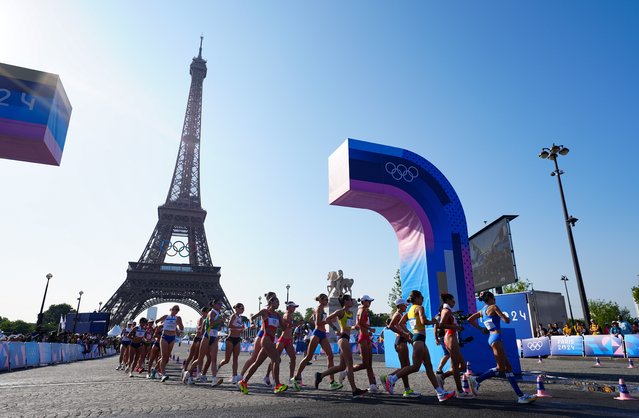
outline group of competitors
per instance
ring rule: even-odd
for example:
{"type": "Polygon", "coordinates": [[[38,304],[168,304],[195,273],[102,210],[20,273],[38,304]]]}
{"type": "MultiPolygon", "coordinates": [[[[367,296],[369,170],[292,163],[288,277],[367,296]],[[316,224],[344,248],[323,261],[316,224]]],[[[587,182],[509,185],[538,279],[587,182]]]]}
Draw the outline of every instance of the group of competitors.
{"type": "Polygon", "coordinates": [[[439,319],[427,320],[423,306],[423,295],[418,290],[412,290],[407,300],[398,299],[396,303],[398,310],[391,320],[388,327],[396,333],[395,348],[399,356],[401,368],[381,377],[388,393],[393,394],[396,382],[401,378],[405,387],[404,396],[416,396],[415,392],[410,389],[408,375],[417,372],[423,363],[427,376],[436,392],[439,401],[443,402],[454,397],[462,399],[472,399],[478,396],[481,382],[499,374],[504,374],[517,396],[518,403],[530,403],[538,399],[536,395],[524,394],[519,387],[505,352],[501,337],[500,322],[510,323],[510,319],[496,305],[494,295],[490,292],[482,292],[479,299],[486,304],[482,310],[469,316],[467,320],[472,326],[489,334],[488,343],[492,349],[496,362],[496,367],[489,370],[478,377],[467,374],[466,363],[461,352],[457,332],[464,330],[462,326],[456,323],[452,310],[456,302],[452,294],[442,294],[442,305],[440,309],[439,319]],[[435,325],[435,333],[437,344],[441,344],[439,330],[444,332],[443,340],[444,356],[439,363],[438,374],[434,373],[428,349],[425,344],[426,337],[425,333],[426,325],[435,325]],[[456,391],[444,391],[444,380],[451,376],[455,380],[456,391]],[[470,392],[463,392],[461,377],[465,373],[470,383],[470,392]],[[409,362],[407,344],[413,342],[413,365],[409,362]],[[440,373],[447,360],[450,360],[450,370],[445,373],[440,373]],[[483,329],[476,323],[480,319],[484,325],[483,329]],[[410,309],[406,310],[407,303],[411,303],[410,309]],[[412,330],[406,328],[407,322],[412,330]]]}
{"type": "MultiPolygon", "coordinates": [[[[280,379],[281,354],[285,350],[289,358],[289,377],[286,381],[294,390],[301,391],[303,370],[313,360],[318,344],[327,356],[327,369],[314,375],[313,384],[316,390],[324,379],[329,376],[328,390],[342,389],[345,378],[349,382],[353,399],[379,391],[374,373],[369,310],[374,299],[365,294],[357,300],[361,303],[355,315],[352,310],[355,301],[348,293],[337,298],[341,307],[329,315],[325,312],[329,299],[325,293],[315,297],[317,304],[313,311],[313,330],[305,356],[297,367],[292,333],[294,328],[304,323],[293,319],[297,304],[288,301],[284,315],[279,312],[280,302],[275,292],[265,293],[266,307],[251,317],[251,324],[261,323],[255,340],[253,353],[238,374],[238,360],[243,331],[248,327],[243,317],[244,305],[240,303],[233,306],[234,312],[230,318],[223,317],[223,300],[214,300],[209,307],[203,308],[197,324],[197,333],[182,371],[181,379],[183,383],[210,382],[213,387],[224,383],[217,375],[218,370],[228,363],[232,363],[232,374],[230,381],[244,394],[249,394],[249,381],[265,360],[269,361],[264,383],[273,388],[274,394],[281,394],[290,387],[280,379]],[[229,328],[224,359],[218,363],[218,341],[220,329],[225,326],[229,328]],[[360,331],[357,340],[361,355],[361,363],[355,365],[349,337],[354,330],[360,331]],[[338,335],[339,365],[334,365],[334,356],[328,336],[327,325],[338,335]],[[354,373],[365,369],[368,380],[369,388],[357,388],[354,373]],[[206,376],[210,367],[211,379],[206,376]]],[[[478,396],[480,384],[485,380],[500,374],[504,375],[517,395],[518,403],[530,403],[537,399],[535,395],[524,394],[518,386],[501,340],[500,322],[511,322],[495,303],[494,294],[483,291],[480,297],[486,307],[467,318],[471,325],[489,334],[488,342],[494,353],[497,366],[477,377],[468,374],[470,392],[463,392],[461,376],[466,373],[466,363],[459,348],[458,333],[464,328],[457,323],[453,314],[455,299],[453,295],[443,293],[439,316],[429,320],[423,307],[424,296],[418,290],[412,290],[407,300],[400,298],[396,300],[397,310],[389,321],[388,328],[396,334],[395,347],[399,357],[401,368],[379,378],[389,394],[394,394],[395,382],[402,380],[404,387],[403,397],[417,397],[422,396],[410,387],[409,375],[418,372],[422,364],[440,402],[453,398],[470,399],[478,396]],[[444,356],[440,361],[437,373],[433,370],[429,351],[425,343],[427,325],[435,325],[436,340],[444,349],[444,356]],[[444,390],[445,379],[452,376],[457,390],[444,390]],[[449,359],[451,369],[444,374],[441,370],[449,359]],[[408,344],[412,344],[412,365],[409,359],[408,344]],[[480,329],[477,319],[485,325],[480,329]]],[[[184,329],[177,305],[171,308],[171,313],[163,316],[153,323],[141,318],[139,326],[130,321],[122,335],[122,347],[118,369],[141,373],[148,358],[147,378],[169,379],[165,371],[176,337],[184,329]]]]}
{"type": "Polygon", "coordinates": [[[163,316],[156,321],[149,321],[145,318],[141,318],[138,326],[135,321],[129,321],[126,328],[121,332],[121,344],[119,360],[119,364],[116,370],[123,370],[129,373],[129,377],[133,377],[133,372],[142,373],[146,367],[148,379],[161,379],[162,383],[169,378],[164,371],[169,360],[176,337],[184,328],[181,318],[177,315],[180,307],[176,305],[171,308],[171,313],[163,316]]]}

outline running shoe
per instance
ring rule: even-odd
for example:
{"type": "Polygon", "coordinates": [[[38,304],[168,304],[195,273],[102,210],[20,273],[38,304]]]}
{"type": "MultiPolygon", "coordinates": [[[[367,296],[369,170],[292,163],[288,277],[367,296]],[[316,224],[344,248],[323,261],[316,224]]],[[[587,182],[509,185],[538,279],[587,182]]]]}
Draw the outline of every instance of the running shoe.
{"type": "Polygon", "coordinates": [[[339,383],[343,383],[347,376],[347,371],[345,370],[338,374],[338,381],[339,383]]]}
{"type": "Polygon", "coordinates": [[[169,379],[169,376],[167,375],[163,375],[161,378],[161,382],[164,382],[169,379]]]}
{"type": "Polygon", "coordinates": [[[363,390],[358,388],[352,392],[352,399],[358,399],[362,397],[367,394],[368,391],[367,390],[363,390]]]}
{"type": "Polygon", "coordinates": [[[288,388],[289,387],[285,384],[278,384],[274,389],[274,394],[280,394],[287,390],[288,388]]]}
{"type": "Polygon", "coordinates": [[[471,393],[465,392],[461,391],[463,392],[457,392],[456,397],[459,399],[474,399],[475,397],[475,395],[471,393]]]}
{"type": "Polygon", "coordinates": [[[238,383],[239,390],[244,394],[246,395],[249,393],[248,386],[247,382],[244,380],[240,380],[238,383]]]}
{"type": "Polygon", "coordinates": [[[151,379],[156,379],[156,376],[157,372],[155,368],[152,368],[151,373],[151,379]]]}
{"type": "Polygon", "coordinates": [[[480,383],[478,382],[477,381],[475,377],[471,375],[468,375],[468,380],[471,391],[475,396],[478,396],[479,386],[480,388],[480,383]]]}
{"type": "Polygon", "coordinates": [[[212,376],[211,385],[213,387],[219,386],[219,385],[223,383],[223,378],[215,377],[217,376],[212,376]]]}
{"type": "Polygon", "coordinates": [[[455,391],[451,391],[447,392],[444,392],[440,394],[437,395],[439,403],[440,402],[444,402],[454,397],[456,393],[455,391]]]}
{"type": "Polygon", "coordinates": [[[270,382],[270,377],[268,375],[263,378],[264,385],[265,384],[267,386],[271,387],[272,385],[271,380],[270,382]]]}
{"type": "Polygon", "coordinates": [[[183,384],[187,384],[187,381],[190,376],[190,373],[187,371],[185,371],[182,373],[181,380],[183,384]]]}
{"type": "Polygon", "coordinates": [[[151,377],[150,373],[147,373],[146,375],[146,379],[151,379],[151,377]]]}
{"type": "MultiPolygon", "coordinates": [[[[318,389],[319,385],[320,384],[322,380],[322,376],[320,372],[316,372],[315,375],[314,383],[315,389],[318,389]]],[[[333,381],[332,383],[334,383],[333,381]]]]}
{"type": "Polygon", "coordinates": [[[194,379],[189,375],[186,383],[188,384],[186,385],[194,385],[195,383],[194,379]]]}
{"type": "Polygon", "coordinates": [[[536,394],[528,395],[529,394],[524,394],[524,395],[518,398],[518,403],[523,404],[531,403],[537,400],[538,399],[536,394]]]}
{"type": "Polygon", "coordinates": [[[329,386],[329,390],[333,391],[340,390],[344,385],[335,381],[332,381],[329,386]]]}
{"type": "Polygon", "coordinates": [[[117,371],[121,370],[121,367],[123,366],[119,365],[114,369],[117,371]]]}
{"type": "Polygon", "coordinates": [[[129,377],[132,378],[133,376],[133,371],[130,371],[129,373],[129,377]]]}
{"type": "Polygon", "coordinates": [[[292,386],[294,390],[299,391],[301,390],[301,384],[300,386],[301,380],[299,382],[295,377],[290,380],[292,386]]]}
{"type": "Polygon", "coordinates": [[[394,395],[394,386],[397,379],[394,375],[390,375],[386,376],[387,375],[384,375],[380,376],[381,381],[383,382],[387,392],[392,395],[393,393],[394,395]]]}
{"type": "Polygon", "coordinates": [[[436,379],[439,386],[439,388],[440,386],[443,390],[445,386],[445,382],[442,374],[436,374],[436,379]]]}
{"type": "Polygon", "coordinates": [[[372,394],[378,393],[378,388],[376,384],[371,384],[368,390],[369,393],[374,393],[372,394]]]}
{"type": "Polygon", "coordinates": [[[409,389],[404,390],[403,394],[402,396],[406,398],[418,398],[422,395],[418,392],[413,391],[415,390],[409,388],[409,389]]]}

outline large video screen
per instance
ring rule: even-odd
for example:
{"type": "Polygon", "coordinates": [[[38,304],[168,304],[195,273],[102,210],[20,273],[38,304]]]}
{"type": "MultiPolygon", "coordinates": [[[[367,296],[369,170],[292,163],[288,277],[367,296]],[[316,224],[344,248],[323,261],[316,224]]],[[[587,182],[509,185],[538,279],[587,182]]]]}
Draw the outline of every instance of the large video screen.
{"type": "Polygon", "coordinates": [[[501,217],[478,232],[469,238],[471,254],[472,267],[476,292],[494,288],[516,282],[517,279],[513,248],[510,234],[509,221],[517,217],[513,215],[506,215],[501,217]]]}

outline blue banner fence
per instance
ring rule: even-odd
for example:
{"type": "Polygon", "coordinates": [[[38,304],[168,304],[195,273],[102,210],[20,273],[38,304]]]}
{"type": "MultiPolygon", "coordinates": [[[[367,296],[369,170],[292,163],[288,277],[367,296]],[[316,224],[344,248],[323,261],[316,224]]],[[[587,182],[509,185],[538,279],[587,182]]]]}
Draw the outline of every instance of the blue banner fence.
{"type": "MultiPolygon", "coordinates": [[[[53,364],[74,362],[75,361],[105,357],[99,354],[98,344],[93,344],[85,354],[85,345],[73,344],[51,343],[25,342],[4,341],[0,343],[0,371],[4,371],[30,367],[45,366],[53,364]]],[[[117,352],[112,348],[106,348],[106,356],[114,355],[117,352]]]]}
{"type": "Polygon", "coordinates": [[[566,336],[558,336],[522,339],[519,342],[522,357],[569,356],[602,357],[635,358],[639,357],[639,334],[629,334],[624,336],[604,335],[566,336]]]}

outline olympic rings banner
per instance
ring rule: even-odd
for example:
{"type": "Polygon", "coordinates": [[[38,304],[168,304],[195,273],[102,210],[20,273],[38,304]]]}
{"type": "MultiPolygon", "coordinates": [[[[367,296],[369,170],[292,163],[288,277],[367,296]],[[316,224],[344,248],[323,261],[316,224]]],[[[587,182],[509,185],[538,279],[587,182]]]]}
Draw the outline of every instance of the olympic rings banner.
{"type": "Polygon", "coordinates": [[[582,356],[584,351],[583,348],[583,340],[582,336],[552,336],[550,343],[550,347],[551,355],[578,356],[582,356]]]}
{"type": "Polygon", "coordinates": [[[624,336],[625,346],[625,351],[628,358],[633,357],[639,357],[639,334],[628,334],[624,336]]]}
{"type": "Polygon", "coordinates": [[[611,335],[585,335],[584,337],[585,356],[603,356],[624,357],[624,351],[622,338],[611,335]]]}
{"type": "Polygon", "coordinates": [[[549,338],[544,337],[538,338],[522,339],[522,345],[523,357],[531,357],[546,356],[550,355],[550,343],[549,338]]]}

